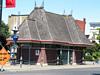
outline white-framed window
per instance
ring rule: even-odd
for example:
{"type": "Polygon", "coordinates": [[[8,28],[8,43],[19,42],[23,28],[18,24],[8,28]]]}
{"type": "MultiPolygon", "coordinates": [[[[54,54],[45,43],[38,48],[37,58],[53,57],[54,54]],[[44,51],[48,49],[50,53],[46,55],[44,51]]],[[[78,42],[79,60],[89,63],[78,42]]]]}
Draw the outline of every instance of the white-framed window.
{"type": "Polygon", "coordinates": [[[35,51],[35,55],[38,56],[39,56],[40,52],[40,50],[38,49],[36,50],[35,51]]]}

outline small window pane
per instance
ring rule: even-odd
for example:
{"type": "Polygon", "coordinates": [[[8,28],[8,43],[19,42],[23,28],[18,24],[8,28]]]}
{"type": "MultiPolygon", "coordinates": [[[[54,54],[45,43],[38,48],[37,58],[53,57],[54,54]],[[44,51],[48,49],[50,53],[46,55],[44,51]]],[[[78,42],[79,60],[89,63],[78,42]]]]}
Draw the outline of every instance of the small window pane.
{"type": "Polygon", "coordinates": [[[40,50],[35,50],[35,55],[38,56],[39,56],[40,52],[40,50]]]}

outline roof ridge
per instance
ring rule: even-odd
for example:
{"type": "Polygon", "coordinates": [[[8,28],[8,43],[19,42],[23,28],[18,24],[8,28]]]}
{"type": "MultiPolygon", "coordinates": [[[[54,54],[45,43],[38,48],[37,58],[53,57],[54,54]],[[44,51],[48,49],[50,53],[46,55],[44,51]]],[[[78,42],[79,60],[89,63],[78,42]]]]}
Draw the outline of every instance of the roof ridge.
{"type": "Polygon", "coordinates": [[[46,14],[46,10],[45,13],[44,12],[47,24],[48,31],[51,38],[53,41],[53,38],[49,28],[48,22],[46,14]]]}
{"type": "Polygon", "coordinates": [[[68,28],[69,23],[65,21],[67,21],[66,18],[68,17],[63,17],[66,24],[66,26],[68,30],[70,38],[73,44],[73,41],[71,37],[69,27],[68,28]],[[68,25],[67,26],[67,24],[68,24],[68,25]]]}
{"type": "Polygon", "coordinates": [[[48,11],[45,11],[45,13],[56,14],[54,15],[64,16],[68,16],[66,15],[61,14],[63,15],[60,14],[54,13],[48,11]]]}
{"type": "MultiPolygon", "coordinates": [[[[74,22],[75,28],[76,29],[79,31],[80,28],[76,28],[79,26],[75,24],[77,23],[74,22]]],[[[81,43],[83,41],[81,40],[78,32],[77,31],[75,32],[79,35],[77,36],[79,39],[81,43]]],[[[75,21],[73,17],[70,17],[70,19],[75,21]]],[[[81,32],[81,31],[80,30],[80,32],[81,32]]]]}
{"type": "MultiPolygon", "coordinates": [[[[36,19],[35,24],[38,35],[40,41],[41,39],[41,38],[38,27],[37,25],[38,21],[36,19]]],[[[38,11],[35,12],[38,13],[38,11]]]]}
{"type": "Polygon", "coordinates": [[[28,26],[30,38],[32,38],[30,29],[28,23],[28,19],[26,19],[26,25],[28,26]]]}

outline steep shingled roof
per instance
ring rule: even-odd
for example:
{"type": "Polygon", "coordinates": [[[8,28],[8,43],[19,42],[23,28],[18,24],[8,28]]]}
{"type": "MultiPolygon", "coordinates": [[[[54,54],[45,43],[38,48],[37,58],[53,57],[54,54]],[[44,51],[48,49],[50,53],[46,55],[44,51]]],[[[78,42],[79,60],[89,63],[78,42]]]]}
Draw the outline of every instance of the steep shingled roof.
{"type": "Polygon", "coordinates": [[[19,37],[25,39],[37,40],[41,41],[45,40],[46,41],[55,41],[67,43],[72,44],[78,44],[91,45],[90,41],[87,39],[83,32],[81,32],[80,27],[79,29],[78,25],[76,25],[74,18],[71,16],[69,16],[65,15],[67,16],[52,13],[48,12],[47,12],[42,8],[35,8],[28,17],[22,24],[19,29],[19,37]]]}

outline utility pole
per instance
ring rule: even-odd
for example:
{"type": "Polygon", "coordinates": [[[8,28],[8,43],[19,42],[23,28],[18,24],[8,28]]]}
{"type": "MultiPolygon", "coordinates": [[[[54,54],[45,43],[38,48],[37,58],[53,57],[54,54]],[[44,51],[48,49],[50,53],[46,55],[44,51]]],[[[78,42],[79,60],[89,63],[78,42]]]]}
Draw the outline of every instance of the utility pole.
{"type": "MultiPolygon", "coordinates": [[[[1,26],[1,22],[2,22],[2,5],[3,5],[3,0],[0,0],[0,26],[1,26]]],[[[1,28],[1,27],[0,27],[1,28]]],[[[0,29],[1,30],[1,29],[0,29]]]]}
{"type": "MultiPolygon", "coordinates": [[[[0,0],[0,36],[2,36],[1,30],[1,26],[2,18],[2,4],[3,0],[0,0]]],[[[1,44],[1,40],[0,42],[1,44]]]]}
{"type": "MultiPolygon", "coordinates": [[[[1,30],[1,26],[2,22],[1,24],[2,20],[2,8],[3,0],[0,0],[0,36],[2,36],[1,30]]],[[[3,66],[2,64],[0,71],[4,71],[3,66]]],[[[0,39],[1,40],[0,42],[0,44],[2,40],[0,39]]],[[[2,45],[2,44],[1,43],[1,45],[2,45]]]]}

